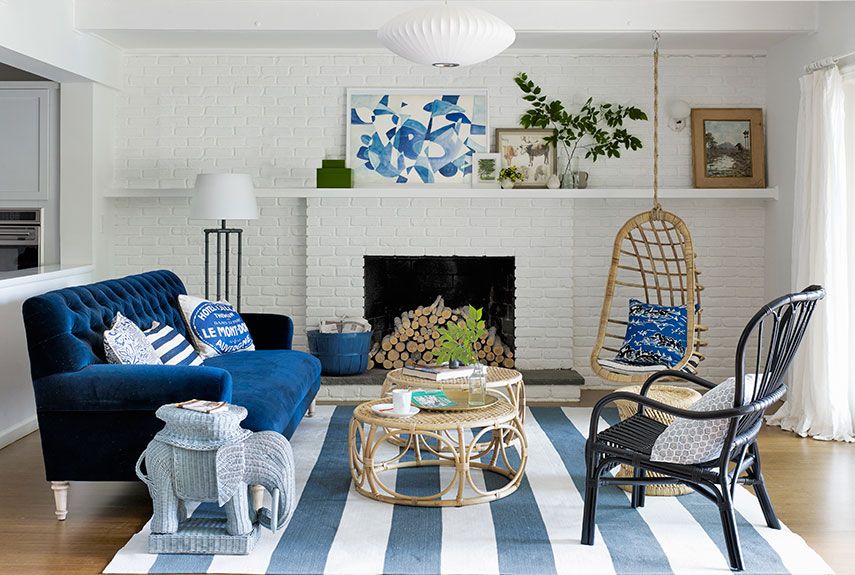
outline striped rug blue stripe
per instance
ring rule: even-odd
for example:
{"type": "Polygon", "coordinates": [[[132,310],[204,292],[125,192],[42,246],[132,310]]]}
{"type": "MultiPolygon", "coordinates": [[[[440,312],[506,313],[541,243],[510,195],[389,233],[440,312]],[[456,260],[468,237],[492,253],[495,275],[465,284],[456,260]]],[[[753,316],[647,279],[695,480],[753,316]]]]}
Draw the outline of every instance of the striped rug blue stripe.
{"type": "MultiPolygon", "coordinates": [[[[590,408],[531,408],[526,421],[530,443],[528,472],[517,491],[506,498],[479,506],[484,512],[472,514],[472,508],[421,508],[394,506],[364,498],[353,491],[348,465],[347,434],[352,407],[320,407],[314,418],[304,420],[292,441],[296,461],[304,463],[298,477],[299,502],[290,525],[274,535],[264,529],[258,546],[251,556],[150,555],[146,552],[148,525],[130,539],[105,569],[105,573],[238,573],[359,575],[378,572],[415,574],[446,573],[520,574],[524,575],[594,573],[726,573],[726,559],[717,508],[697,494],[673,498],[648,497],[644,510],[631,510],[627,494],[612,486],[602,488],[598,508],[599,548],[581,546],[579,540],[584,482],[583,450],[590,408]],[[475,554],[466,536],[468,521],[475,516],[470,532],[488,545],[475,554]],[[450,521],[448,534],[444,537],[444,521],[450,521]],[[485,557],[489,560],[471,560],[468,556],[485,557]],[[363,538],[375,534],[369,545],[363,538]],[[367,526],[363,537],[359,525],[367,526]]],[[[737,499],[740,532],[749,573],[831,573],[829,566],[798,536],[785,527],[779,532],[766,528],[755,497],[741,487],[737,499]]],[[[416,494],[436,491],[452,474],[431,467],[402,470],[388,480],[400,492],[416,494]]],[[[213,504],[200,504],[194,511],[194,516],[214,516],[222,512],[213,504]]],[[[478,471],[478,477],[489,489],[502,485],[501,477],[478,471]]]]}

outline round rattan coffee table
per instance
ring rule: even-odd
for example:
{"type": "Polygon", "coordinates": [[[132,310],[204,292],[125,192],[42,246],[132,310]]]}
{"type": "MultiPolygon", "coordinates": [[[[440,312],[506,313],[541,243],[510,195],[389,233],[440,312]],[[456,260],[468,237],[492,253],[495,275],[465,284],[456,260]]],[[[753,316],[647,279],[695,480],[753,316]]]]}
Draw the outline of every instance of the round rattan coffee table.
{"type": "MultiPolygon", "coordinates": [[[[493,394],[503,398],[513,405],[517,407],[522,421],[524,421],[525,413],[525,387],[521,373],[513,369],[493,366],[488,366],[487,371],[487,389],[493,394]]],[[[381,397],[385,396],[394,388],[413,388],[454,390],[468,390],[468,378],[462,378],[447,380],[440,382],[404,375],[402,369],[393,369],[387,374],[381,389],[381,397]]]]}
{"type": "MultiPolygon", "coordinates": [[[[649,398],[678,408],[687,409],[702,396],[699,392],[691,388],[667,385],[653,385],[646,394],[649,398]]],[[[654,484],[646,486],[645,493],[652,496],[674,496],[692,493],[692,489],[682,484],[654,484]]],[[[615,402],[621,421],[637,413],[638,404],[627,401],[620,400],[615,402]]],[[[674,417],[660,411],[647,408],[644,413],[649,417],[667,425],[673,423],[674,417]]],[[[633,468],[622,464],[617,474],[618,477],[633,477],[633,468]]],[[[637,394],[641,391],[641,385],[618,388],[619,391],[637,394]]],[[[632,485],[619,485],[620,488],[626,491],[631,491],[632,485]]],[[[649,476],[654,477],[659,476],[655,473],[648,472],[649,476]]]]}
{"type": "Polygon", "coordinates": [[[527,442],[517,408],[500,397],[496,402],[482,408],[463,411],[424,411],[407,418],[382,417],[374,413],[370,407],[384,400],[367,401],[354,409],[348,436],[350,468],[356,490],[364,496],[387,503],[429,507],[465,506],[493,501],[510,495],[518,488],[523,476],[527,460],[527,442]],[[423,495],[404,494],[384,482],[380,475],[388,471],[430,466],[453,467],[450,479],[435,493],[423,495]],[[483,488],[472,478],[472,468],[499,474],[509,481],[495,491],[483,488]],[[514,436],[515,445],[511,447],[500,438],[514,436]]]}

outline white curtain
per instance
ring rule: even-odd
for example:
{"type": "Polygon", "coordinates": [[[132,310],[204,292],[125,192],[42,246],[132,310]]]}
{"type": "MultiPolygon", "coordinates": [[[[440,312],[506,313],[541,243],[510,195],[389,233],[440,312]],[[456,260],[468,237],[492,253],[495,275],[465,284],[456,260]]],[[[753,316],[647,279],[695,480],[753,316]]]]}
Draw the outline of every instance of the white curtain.
{"type": "Polygon", "coordinates": [[[855,352],[853,348],[855,301],[855,283],[850,280],[850,271],[855,273],[855,246],[850,250],[850,242],[855,236],[849,229],[851,206],[847,206],[847,189],[845,139],[845,97],[843,79],[835,66],[805,75],[800,79],[801,93],[797,141],[793,251],[794,265],[794,287],[798,290],[812,284],[821,284],[827,291],[827,298],[818,304],[800,350],[793,362],[789,394],[783,407],[769,418],[769,422],[801,435],[824,440],[855,441],[853,416],[855,399],[855,352]]]}

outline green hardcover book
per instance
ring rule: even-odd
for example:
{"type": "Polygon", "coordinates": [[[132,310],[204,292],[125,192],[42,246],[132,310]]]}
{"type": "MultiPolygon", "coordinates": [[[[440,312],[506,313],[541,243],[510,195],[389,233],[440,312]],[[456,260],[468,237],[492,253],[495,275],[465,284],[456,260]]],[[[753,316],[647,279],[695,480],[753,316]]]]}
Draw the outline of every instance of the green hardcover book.
{"type": "Polygon", "coordinates": [[[352,188],[352,170],[348,168],[325,168],[318,168],[316,172],[316,187],[321,188],[352,188]]]}
{"type": "Polygon", "coordinates": [[[342,159],[323,159],[322,162],[322,168],[346,168],[346,160],[342,159]]]}

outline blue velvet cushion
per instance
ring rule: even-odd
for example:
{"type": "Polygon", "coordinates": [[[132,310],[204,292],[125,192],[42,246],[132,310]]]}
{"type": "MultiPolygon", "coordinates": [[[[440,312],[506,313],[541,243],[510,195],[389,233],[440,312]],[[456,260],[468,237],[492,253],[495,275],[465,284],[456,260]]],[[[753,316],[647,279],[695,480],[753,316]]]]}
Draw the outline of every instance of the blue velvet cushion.
{"type": "Polygon", "coordinates": [[[687,338],[687,315],[685,306],[663,306],[647,303],[630,298],[628,324],[623,344],[614,361],[633,366],[656,366],[673,367],[680,361],[685,353],[687,338]]]}
{"type": "Polygon", "coordinates": [[[258,350],[253,352],[241,352],[222,355],[206,359],[203,366],[223,368],[230,373],[232,380],[232,403],[245,407],[250,413],[241,425],[252,430],[273,430],[284,433],[294,417],[297,411],[305,409],[305,398],[314,396],[319,384],[321,367],[318,359],[306,353],[289,350],[258,350]]]}

